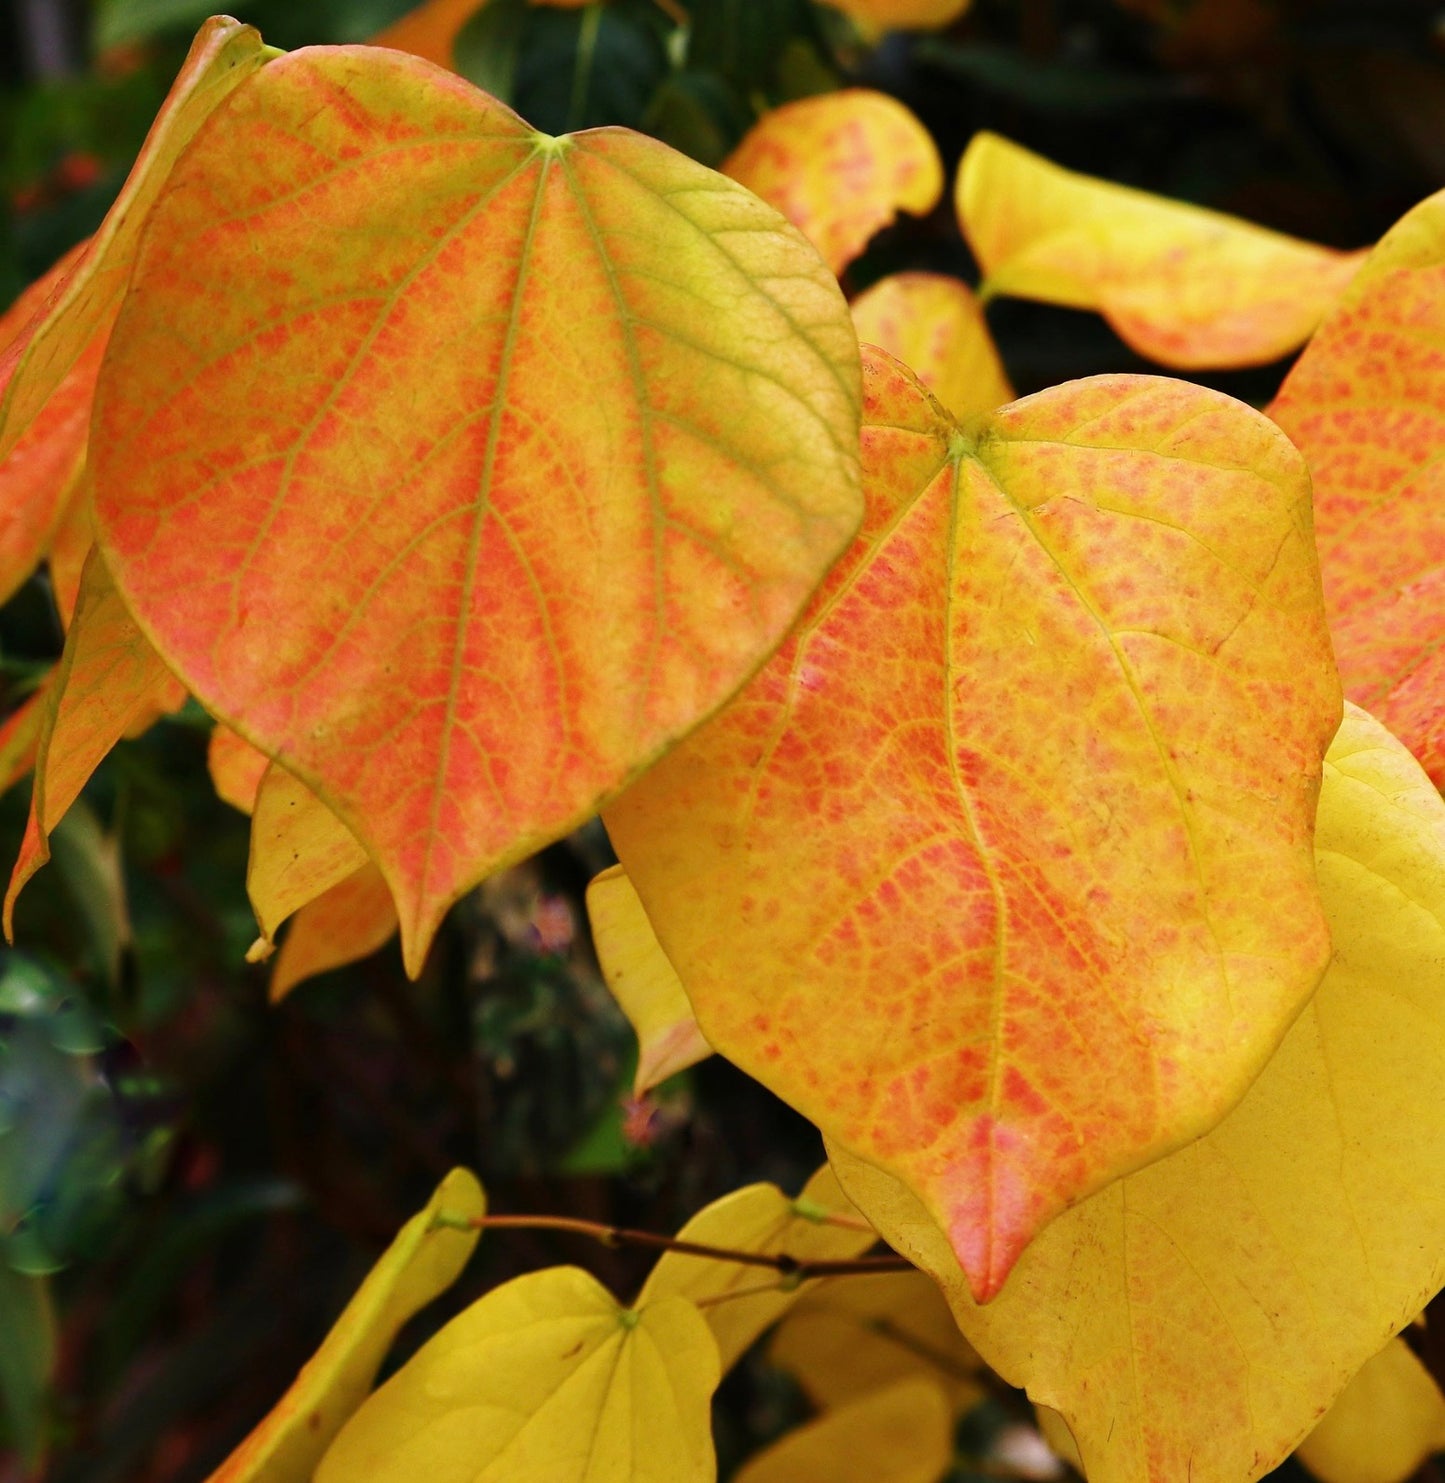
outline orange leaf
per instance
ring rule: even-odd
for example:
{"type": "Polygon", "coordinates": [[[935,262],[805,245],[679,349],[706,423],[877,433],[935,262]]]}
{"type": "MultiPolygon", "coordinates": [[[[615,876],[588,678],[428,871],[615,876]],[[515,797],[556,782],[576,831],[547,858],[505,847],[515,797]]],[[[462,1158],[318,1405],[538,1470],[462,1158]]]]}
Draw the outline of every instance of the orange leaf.
{"type": "Polygon", "coordinates": [[[1314,483],[1317,538],[1332,635],[1347,696],[1369,709],[1416,754],[1438,787],[1445,783],[1445,467],[1439,457],[1445,426],[1445,192],[1417,206],[1381,241],[1344,297],[1306,349],[1269,411],[1307,457],[1314,483]]]}
{"type": "Polygon", "coordinates": [[[1015,399],[977,299],[963,282],[945,275],[909,272],[886,277],[852,301],[851,311],[860,341],[879,346],[903,362],[958,420],[993,410],[1015,399]]]}
{"type": "Polygon", "coordinates": [[[961,432],[882,351],[865,359],[865,528],[787,643],[738,699],[605,811],[609,833],[711,1044],[816,1121],[830,1137],[904,1179],[942,1223],[981,1299],[994,1294],[1031,1235],[1069,1203],[1210,1127],[1239,1098],[1317,982],[1330,950],[1309,850],[1323,754],[1341,714],[1310,533],[1308,482],[1299,455],[1263,416],[1212,391],[1150,377],[1097,377],[1024,399],[961,432]]]}
{"type": "Polygon", "coordinates": [[[93,525],[89,488],[83,479],[84,467],[82,462],[75,492],[64,498],[61,517],[50,538],[47,559],[53,599],[63,628],[68,629],[73,619],[84,564],[93,544],[93,525]]]}
{"type": "Polygon", "coordinates": [[[45,717],[46,697],[54,682],[55,671],[51,670],[35,690],[0,725],[0,793],[6,792],[34,768],[45,717]]]}
{"type": "Polygon", "coordinates": [[[273,967],[269,990],[271,1002],[277,1003],[306,978],[354,963],[383,947],[397,931],[397,919],[389,888],[377,868],[369,861],[350,876],[298,910],[284,938],[273,967]]]}
{"type": "Polygon", "coordinates": [[[284,920],[368,864],[366,852],[352,833],[305,784],[274,762],[267,769],[255,794],[247,879],[248,894],[265,939],[272,940],[284,920]]]}
{"type": "Polygon", "coordinates": [[[403,16],[372,38],[372,45],[403,51],[448,69],[454,68],[454,50],[456,39],[471,17],[483,7],[487,0],[425,0],[425,2],[403,16]]]}
{"type": "Polygon", "coordinates": [[[949,24],[969,9],[972,0],[827,0],[832,7],[871,28],[886,29],[937,29],[949,24]]]}
{"type": "Polygon", "coordinates": [[[85,564],[77,611],[52,683],[48,686],[37,753],[34,791],[25,834],[4,903],[4,931],[11,938],[14,903],[21,888],[50,857],[49,835],[76,798],[98,764],[119,739],[144,728],[185,701],[185,693],[136,626],[116,592],[105,565],[94,552],[85,564]]]}
{"type": "Polygon", "coordinates": [[[957,179],[956,204],[961,224],[986,276],[986,290],[1100,312],[1128,345],[1162,364],[1183,368],[1233,367],[1267,363],[1292,351],[1306,340],[1360,265],[1364,253],[1343,253],[1276,233],[1230,216],[1068,171],[994,134],[978,133],[966,150],[957,179]]]}
{"type": "Polygon", "coordinates": [[[217,724],[210,737],[207,760],[209,772],[218,797],[243,813],[253,814],[259,788],[270,763],[269,759],[233,730],[222,724],[217,724]]]}
{"type": "Polygon", "coordinates": [[[867,89],[846,90],[791,102],[766,114],[749,132],[721,168],[779,210],[812,241],[835,274],[840,273],[902,209],[921,216],[935,206],[943,189],[942,166],[931,137],[913,114],[895,99],[867,89]]]}
{"type": "Polygon", "coordinates": [[[114,334],[97,401],[93,469],[98,536],[132,610],[205,705],[306,782],[367,846],[397,899],[407,967],[415,975],[445,908],[484,876],[574,827],[733,692],[780,639],[858,521],[856,343],[837,287],[794,232],[740,188],[653,141],[615,129],[551,140],[469,85],[395,52],[318,47],[273,62],[235,93],[175,169],[114,334]]]}

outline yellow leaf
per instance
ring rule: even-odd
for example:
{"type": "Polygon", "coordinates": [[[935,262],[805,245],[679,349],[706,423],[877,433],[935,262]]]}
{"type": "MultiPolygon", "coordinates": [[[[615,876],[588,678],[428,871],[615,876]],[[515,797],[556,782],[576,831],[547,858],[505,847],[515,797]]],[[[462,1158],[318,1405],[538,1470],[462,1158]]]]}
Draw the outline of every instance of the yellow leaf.
{"type": "Polygon", "coordinates": [[[963,1414],[984,1395],[976,1377],[982,1364],[958,1328],[936,1283],[919,1271],[825,1279],[807,1290],[780,1324],[767,1352],[770,1362],[794,1374],[812,1401],[822,1409],[845,1404],[906,1376],[925,1378],[943,1389],[955,1414],[963,1414]]]}
{"type": "Polygon", "coordinates": [[[896,274],[881,280],[852,301],[851,310],[860,341],[881,347],[908,366],[957,420],[993,410],[1015,399],[978,301],[964,283],[945,275],[915,272],[896,274]]]}
{"type": "Polygon", "coordinates": [[[272,941],[283,920],[348,878],[368,862],[366,852],[355,837],[313,791],[279,764],[273,763],[265,772],[255,798],[247,879],[248,894],[264,937],[272,941]]]}
{"type": "Polygon", "coordinates": [[[588,887],[586,900],[595,948],[606,983],[634,1029],[640,1047],[633,1091],[637,1097],[676,1073],[706,1058],[712,1052],[698,1027],[680,980],[660,947],[630,881],[620,866],[615,866],[597,876],[588,887]]]}
{"type": "Polygon", "coordinates": [[[1350,706],[1325,768],[1316,846],[1320,885],[1334,940],[1334,959],[1320,987],[1239,1106],[1200,1140],[1104,1189],[1054,1220],[1027,1249],[997,1299],[979,1307],[935,1222],[903,1185],[841,1150],[831,1150],[842,1184],[890,1243],[939,1279],[963,1331],[997,1373],[1063,1415],[1077,1442],[1091,1483],[1143,1483],[1184,1478],[1239,1483],[1260,1477],[1293,1450],[1358,1370],[1445,1283],[1445,1052],[1445,803],[1405,748],[1364,713],[1350,706]]]}
{"type": "Polygon", "coordinates": [[[1402,1339],[1396,1338],[1365,1365],[1298,1449],[1295,1457],[1323,1483],[1404,1483],[1431,1454],[1445,1447],[1445,1399],[1426,1369],[1402,1339]]]}
{"type": "Polygon", "coordinates": [[[360,961],[385,945],[396,932],[398,923],[390,890],[377,867],[370,861],[297,910],[276,956],[269,986],[269,999],[275,1004],[306,978],[360,961]]]}
{"type": "MultiPolygon", "coordinates": [[[[787,1255],[799,1260],[850,1259],[868,1250],[878,1238],[842,1193],[830,1168],[825,1165],[814,1174],[797,1200],[787,1198],[774,1184],[758,1183],[731,1192],[699,1211],[679,1230],[677,1239],[749,1252],[787,1255]]],[[[653,1268],[638,1300],[643,1303],[667,1296],[683,1296],[700,1306],[716,1339],[725,1372],[751,1343],[795,1302],[799,1290],[784,1290],[778,1273],[750,1265],[728,1263],[677,1252],[665,1252],[653,1268]]]]}
{"type": "Polygon", "coordinates": [[[972,0],[827,0],[832,6],[870,29],[937,29],[946,26],[969,9],[972,0]]]}
{"type": "Polygon", "coordinates": [[[913,114],[895,99],[867,89],[849,89],[791,102],[769,112],[751,129],[721,168],[783,214],[810,239],[833,273],[840,273],[902,209],[922,216],[934,207],[943,189],[942,166],[931,137],[913,114]]]}
{"type": "Polygon", "coordinates": [[[848,1147],[908,1180],[947,1226],[983,1297],[997,1288],[1028,1239],[1061,1209],[1212,1126],[1242,1095],[1316,985],[1330,954],[1311,850],[1320,767],[1341,708],[1309,526],[1309,485],[1301,457],[1265,417],[1216,393],[1159,378],[1099,377],[1054,388],[958,428],[895,361],[865,351],[864,528],[781,649],[739,696],[603,811],[609,834],[710,1043],[848,1147]]]}
{"type": "Polygon", "coordinates": [[[715,1475],[709,1403],[719,1377],[716,1345],[698,1310],[681,1298],[668,1298],[624,1310],[589,1274],[564,1266],[524,1275],[492,1291],[447,1325],[361,1407],[323,1458],[314,1483],[609,1483],[711,1483],[715,1475]]]}
{"type": "Polygon", "coordinates": [[[309,1483],[319,1458],[371,1388],[377,1370],[403,1324],[422,1307],[451,1286],[474,1250],[480,1232],[435,1224],[439,1215],[474,1219],[485,1214],[485,1197],[473,1174],[459,1168],[444,1178],[425,1208],[409,1220],[363,1282],[315,1354],[280,1401],[210,1479],[208,1483],[309,1483]]]}
{"type": "Polygon", "coordinates": [[[960,223],[986,276],[988,291],[1099,311],[1130,346],[1162,364],[1183,368],[1247,366],[1275,361],[1303,343],[1350,280],[1365,253],[1343,253],[1276,233],[1233,217],[1068,171],[994,134],[978,133],[964,154],[955,191],[960,223]]]}
{"type": "Polygon", "coordinates": [[[952,1431],[949,1410],[939,1387],[921,1379],[910,1379],[870,1393],[792,1431],[746,1463],[734,1476],[734,1483],[837,1483],[841,1480],[866,1479],[870,1483],[936,1483],[952,1459],[952,1431]]]}

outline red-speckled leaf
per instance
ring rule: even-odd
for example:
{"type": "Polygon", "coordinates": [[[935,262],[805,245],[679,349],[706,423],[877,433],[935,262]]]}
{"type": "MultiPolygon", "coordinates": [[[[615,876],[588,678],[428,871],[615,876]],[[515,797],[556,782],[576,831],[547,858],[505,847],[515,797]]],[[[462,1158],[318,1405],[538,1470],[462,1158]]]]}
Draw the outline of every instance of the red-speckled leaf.
{"type": "Polygon", "coordinates": [[[1417,756],[1438,786],[1445,783],[1445,465],[1440,456],[1445,444],[1445,192],[1417,206],[1384,238],[1291,372],[1270,412],[1305,454],[1313,478],[1317,537],[1331,629],[1346,694],[1378,716],[1417,756]]]}
{"type": "Polygon", "coordinates": [[[1298,453],[1261,414],[1209,390],[1147,377],[1099,377],[1029,397],[960,431],[897,364],[873,350],[865,361],[865,528],[787,644],[737,700],[604,812],[614,844],[711,1043],[850,1147],[907,1181],[940,1220],[981,1298],[994,1294],[1031,1236],[1070,1202],[1212,1126],[1241,1095],[1317,982],[1329,950],[1309,852],[1322,756],[1341,715],[1310,530],[1308,482],[1298,453]]]}
{"type": "Polygon", "coordinates": [[[837,286],[795,231],[741,188],[649,139],[612,129],[553,141],[459,79],[393,51],[313,49],[274,62],[237,90],[188,150],[155,214],[98,391],[92,468],[98,536],[132,611],[205,705],[310,785],[364,843],[394,889],[409,971],[416,972],[446,906],[485,875],[570,829],[729,696],[779,640],[858,522],[856,341],[837,286]]]}
{"type": "Polygon", "coordinates": [[[4,902],[4,930],[9,939],[15,900],[23,886],[50,857],[49,836],[107,753],[123,737],[138,732],[185,701],[185,692],[152,648],[117,595],[104,563],[93,553],[85,565],[76,617],[69,630],[60,663],[47,690],[37,755],[34,791],[26,830],[4,902]]]}
{"type": "Polygon", "coordinates": [[[777,208],[809,237],[835,274],[861,253],[876,232],[893,221],[899,209],[922,216],[935,206],[943,187],[942,166],[931,137],[913,114],[895,99],[867,89],[849,89],[788,103],[765,114],[723,165],[724,171],[777,208]]]}
{"type": "Polygon", "coordinates": [[[989,132],[973,138],[960,166],[955,197],[959,218],[992,291],[1101,312],[1126,343],[1162,364],[1184,368],[1247,366],[1276,360],[1304,342],[1345,287],[1365,254],[1343,253],[1286,236],[1233,217],[1069,171],[989,132]]]}
{"type": "Polygon", "coordinates": [[[310,977],[360,961],[385,945],[397,932],[397,918],[390,891],[378,869],[368,861],[351,875],[296,911],[273,963],[269,992],[272,1003],[279,1002],[296,986],[310,977]]]}
{"type": "Polygon", "coordinates": [[[879,281],[853,301],[851,310],[860,341],[879,346],[903,362],[958,420],[993,410],[1015,399],[978,301],[965,283],[940,274],[912,272],[892,275],[879,281]]]}

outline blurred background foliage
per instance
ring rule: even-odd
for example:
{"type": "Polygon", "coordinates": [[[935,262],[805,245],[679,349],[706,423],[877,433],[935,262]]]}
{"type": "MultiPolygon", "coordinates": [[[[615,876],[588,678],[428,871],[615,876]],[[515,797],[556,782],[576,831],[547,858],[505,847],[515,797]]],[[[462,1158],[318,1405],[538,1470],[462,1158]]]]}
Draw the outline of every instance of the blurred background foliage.
{"type": "MultiPolygon", "coordinates": [[[[0,1483],[31,1477],[74,1483],[203,1479],[278,1395],[384,1244],[453,1163],[476,1168],[499,1210],[559,1212],[670,1232],[705,1201],[754,1178],[796,1189],[822,1158],[814,1130],[717,1059],[676,1079],[645,1105],[630,1104],[632,1036],[602,987],[586,936],[581,890],[612,857],[596,825],[486,886],[454,911],[417,985],[406,983],[395,947],[267,1006],[265,972],[243,962],[255,929],[244,897],[247,821],[215,798],[205,769],[206,717],[192,706],[114,754],[55,838],[55,860],[21,898],[16,951],[0,950],[0,1483]]],[[[1072,167],[1225,210],[1332,246],[1362,246],[1445,181],[1445,7],[1412,0],[981,0],[942,34],[863,36],[839,13],[803,0],[620,0],[571,8],[490,0],[456,34],[455,65],[549,132],[616,122],[649,131],[715,165],[769,106],[852,82],[895,93],[929,125],[950,169],[975,129],[991,128],[1072,167]]],[[[0,11],[0,302],[96,226],[117,190],[208,3],[195,0],[10,0],[0,11]]],[[[1004,300],[988,311],[1011,376],[1022,392],[1095,371],[1144,368],[1096,316],[1004,300]]],[[[488,1285],[551,1261],[580,1261],[624,1294],[640,1280],[646,1259],[541,1234],[488,1237],[461,1285],[404,1335],[403,1353],[488,1285]]],[[[400,19],[408,0],[256,0],[233,8],[277,46],[363,41],[400,19]]],[[[737,1370],[719,1395],[717,1427],[723,1471],[801,1412],[797,1393],[758,1360],[737,1370]]],[[[947,204],[888,229],[848,274],[850,291],[905,266],[978,277],[947,204]]],[[[11,709],[60,651],[61,634],[43,571],[0,614],[0,704],[11,709]]],[[[1257,403],[1271,395],[1282,366],[1203,378],[1257,403]]],[[[24,787],[0,800],[0,859],[13,860],[26,817],[24,787]]],[[[1011,1409],[1005,1395],[969,1423],[960,1447],[976,1453],[1011,1409]]]]}

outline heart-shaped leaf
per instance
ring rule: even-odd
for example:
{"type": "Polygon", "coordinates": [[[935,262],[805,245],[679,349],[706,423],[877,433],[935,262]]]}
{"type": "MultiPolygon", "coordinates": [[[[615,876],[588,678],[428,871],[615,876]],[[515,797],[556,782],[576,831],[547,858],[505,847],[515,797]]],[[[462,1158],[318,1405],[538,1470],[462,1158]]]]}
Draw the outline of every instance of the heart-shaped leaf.
{"type": "Polygon", "coordinates": [[[1261,228],[1233,217],[1068,171],[990,132],[974,135],[961,164],[955,193],[959,219],[991,291],[1101,312],[1126,343],[1161,364],[1183,368],[1247,366],[1276,360],[1304,342],[1348,283],[1365,254],[1339,252],[1261,228]]]}
{"type": "Polygon", "coordinates": [[[128,606],[203,703],[311,787],[367,847],[397,898],[407,965],[415,974],[444,909],[482,877],[570,829],[730,695],[779,640],[858,522],[856,341],[835,283],[795,232],[739,187],[646,138],[608,130],[560,140],[538,135],[502,105],[421,61],[383,50],[321,48],[283,58],[247,80],[192,143],[156,210],[98,390],[92,465],[98,535],[128,606]]]}
{"type": "MultiPolygon", "coordinates": [[[[898,1181],[843,1153],[833,1159],[844,1187],[892,1245],[941,1281],[965,1335],[1004,1378],[1065,1415],[1092,1483],[1144,1483],[1193,1475],[1226,1483],[1252,1483],[1294,1449],[1355,1374],[1445,1283],[1445,1040],[1445,803],[1404,747],[1367,715],[1351,707],[1328,756],[1316,843],[1320,884],[1334,940],[1334,956],[1319,989],[1238,1107],[1202,1139],[1104,1189],[1051,1223],[1030,1246],[995,1302],[977,1306],[935,1220],[898,1181]]],[[[1261,916],[1275,904],[1262,890],[1261,916]]]]}
{"type": "Polygon", "coordinates": [[[782,650],[737,700],[604,812],[615,846],[710,1043],[812,1118],[833,1139],[888,1167],[916,1190],[946,1227],[980,1297],[994,1294],[1032,1235],[1070,1202],[1211,1127],[1243,1093],[1317,983],[1329,952],[1310,852],[1320,767],[1340,706],[1310,532],[1308,483],[1299,455],[1262,415],[1206,389],[1151,378],[1097,377],[1020,401],[962,431],[883,352],[868,352],[864,448],[866,527],[782,650]]]}

